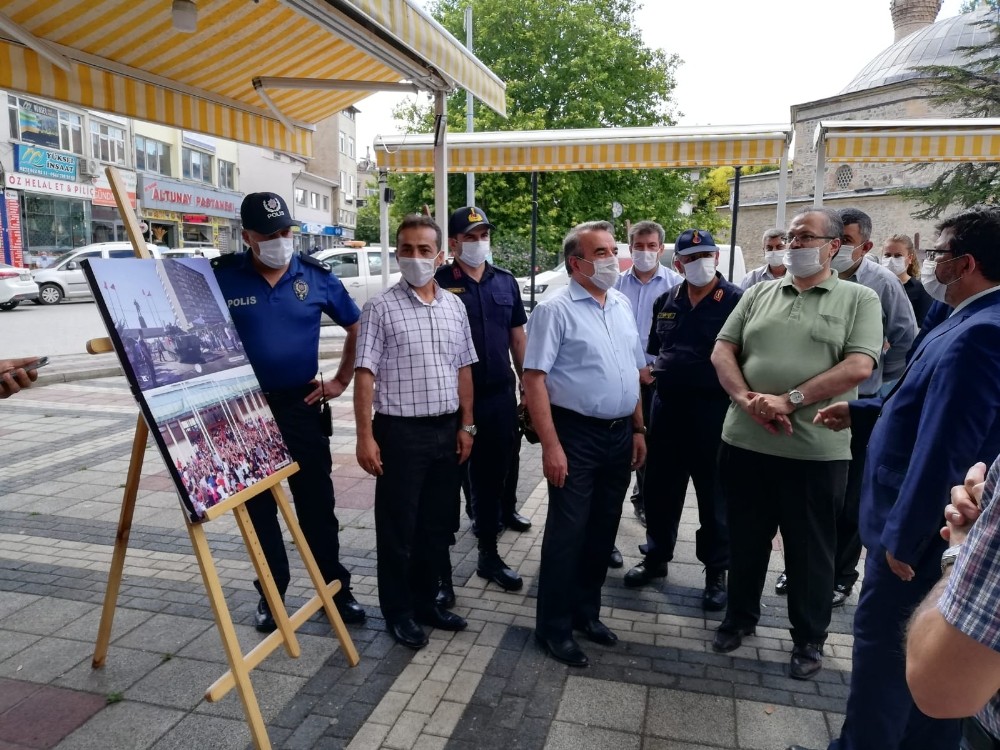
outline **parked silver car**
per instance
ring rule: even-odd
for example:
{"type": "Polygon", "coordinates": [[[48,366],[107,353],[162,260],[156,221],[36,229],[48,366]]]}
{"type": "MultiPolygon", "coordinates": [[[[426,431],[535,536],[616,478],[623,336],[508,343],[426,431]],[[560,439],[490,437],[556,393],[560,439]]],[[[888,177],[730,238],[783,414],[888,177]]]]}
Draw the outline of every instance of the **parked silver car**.
{"type": "MultiPolygon", "coordinates": [[[[38,304],[57,304],[64,299],[92,299],[92,295],[80,262],[87,258],[124,258],[135,257],[131,242],[105,242],[83,246],[65,257],[56,264],[48,268],[37,270],[33,273],[34,279],[38,286],[38,304]]],[[[147,242],[147,248],[155,259],[160,257],[160,251],[167,249],[147,242]]]]}
{"type": "MultiPolygon", "coordinates": [[[[355,303],[360,307],[370,298],[378,294],[382,289],[382,263],[381,248],[370,246],[359,248],[333,248],[319,252],[312,257],[327,262],[332,268],[333,272],[342,282],[355,303]]],[[[389,247],[389,285],[395,284],[401,277],[395,255],[395,247],[389,247]]]]}
{"type": "Polygon", "coordinates": [[[15,267],[0,262],[0,311],[8,311],[17,307],[21,301],[37,300],[39,292],[38,285],[33,281],[31,273],[28,269],[15,267]]]}

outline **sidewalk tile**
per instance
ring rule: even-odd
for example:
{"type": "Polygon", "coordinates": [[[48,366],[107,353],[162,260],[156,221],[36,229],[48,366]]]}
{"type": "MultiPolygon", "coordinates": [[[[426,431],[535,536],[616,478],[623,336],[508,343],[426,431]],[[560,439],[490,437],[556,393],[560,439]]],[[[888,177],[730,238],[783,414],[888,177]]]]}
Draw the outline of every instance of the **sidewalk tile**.
{"type": "Polygon", "coordinates": [[[621,732],[556,721],[553,724],[545,746],[545,750],[608,750],[639,750],[641,742],[640,734],[628,734],[621,732]]]}
{"type": "Polygon", "coordinates": [[[707,742],[726,747],[734,747],[736,743],[736,726],[733,700],[715,695],[708,695],[651,687],[647,715],[647,733],[660,737],[691,742],[707,742]]]}
{"type": "Polygon", "coordinates": [[[111,748],[127,748],[131,750],[145,750],[151,747],[184,717],[183,712],[145,704],[125,701],[108,706],[60,743],[58,750],[107,750],[111,748]]]}
{"type": "Polygon", "coordinates": [[[807,747],[824,748],[829,743],[830,737],[824,713],[817,711],[741,700],[736,702],[737,731],[739,747],[754,750],[771,750],[777,747],[786,747],[792,744],[799,744],[807,747]]]}
{"type": "Polygon", "coordinates": [[[627,730],[641,727],[647,699],[645,687],[592,679],[584,677],[570,677],[567,681],[556,717],[557,721],[604,727],[611,729],[627,730]]]}

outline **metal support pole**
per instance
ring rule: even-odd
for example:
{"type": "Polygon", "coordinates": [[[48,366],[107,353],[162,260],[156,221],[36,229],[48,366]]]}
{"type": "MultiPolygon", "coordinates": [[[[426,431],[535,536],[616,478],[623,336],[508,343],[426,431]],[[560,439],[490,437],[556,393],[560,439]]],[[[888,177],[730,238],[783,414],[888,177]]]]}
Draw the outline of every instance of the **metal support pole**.
{"type": "Polygon", "coordinates": [[[386,199],[386,192],[388,188],[387,170],[380,170],[378,178],[380,234],[382,266],[381,280],[383,289],[387,288],[389,284],[389,211],[386,199]]]}
{"type": "Polygon", "coordinates": [[[778,188],[775,227],[783,229],[786,227],[786,213],[788,177],[787,173],[788,167],[788,150],[787,147],[783,150],[779,165],[778,188]]]}
{"type": "Polygon", "coordinates": [[[731,230],[730,253],[728,275],[728,280],[732,282],[734,274],[736,244],[740,183],[742,166],[736,166],[732,199],[732,219],[731,230]]]}
{"type": "Polygon", "coordinates": [[[442,232],[442,236],[447,237],[448,202],[447,165],[447,100],[445,91],[436,91],[435,96],[435,130],[434,153],[435,189],[435,218],[442,232]]]}
{"type": "MultiPolygon", "coordinates": [[[[472,93],[467,90],[466,95],[466,132],[470,133],[474,132],[474,102],[472,93]]],[[[472,23],[473,15],[473,7],[470,5],[466,7],[465,14],[466,46],[471,54],[473,49],[472,42],[473,27],[472,23]]],[[[475,174],[471,172],[466,174],[466,206],[475,206],[475,174]]]]}
{"type": "Polygon", "coordinates": [[[823,206],[823,198],[825,178],[825,139],[819,138],[816,147],[816,170],[814,188],[814,205],[818,207],[823,206]]]}
{"type": "Polygon", "coordinates": [[[533,311],[535,304],[535,282],[537,259],[537,231],[538,209],[538,172],[534,171],[531,175],[532,208],[531,219],[531,237],[530,260],[530,307],[533,311]]]}

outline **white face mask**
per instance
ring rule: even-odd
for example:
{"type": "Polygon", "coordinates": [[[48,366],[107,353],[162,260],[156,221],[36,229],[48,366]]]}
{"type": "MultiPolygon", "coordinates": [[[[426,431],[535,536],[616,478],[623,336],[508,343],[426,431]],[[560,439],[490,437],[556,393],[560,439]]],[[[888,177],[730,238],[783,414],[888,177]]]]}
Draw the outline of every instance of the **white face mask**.
{"type": "Polygon", "coordinates": [[[710,283],[715,278],[716,270],[716,259],[712,257],[695,260],[683,265],[685,277],[689,284],[698,287],[703,287],[710,283]]]}
{"type": "Polygon", "coordinates": [[[591,261],[584,258],[578,259],[590,263],[594,268],[594,273],[589,278],[592,283],[601,290],[605,291],[613,287],[617,280],[619,273],[619,269],[617,257],[613,257],[591,261]]]}
{"type": "Polygon", "coordinates": [[[777,268],[783,265],[783,261],[785,253],[785,250],[765,250],[765,260],[767,265],[772,268],[777,268]]]}
{"type": "Polygon", "coordinates": [[[939,263],[947,263],[962,256],[958,256],[945,261],[936,261],[926,260],[922,262],[920,277],[921,282],[928,294],[934,299],[941,302],[947,302],[945,298],[948,287],[963,278],[960,276],[947,283],[939,281],[936,274],[936,269],[939,263]]]}
{"type": "Polygon", "coordinates": [[[414,258],[396,257],[402,278],[412,287],[417,288],[423,287],[431,281],[435,272],[437,259],[440,253],[431,258],[414,258]]]}
{"type": "Polygon", "coordinates": [[[279,237],[274,239],[259,241],[257,256],[261,263],[272,269],[280,269],[285,267],[289,262],[294,252],[294,246],[292,237],[279,237]]]}
{"type": "Polygon", "coordinates": [[[480,266],[489,259],[490,253],[490,239],[485,239],[472,242],[462,242],[460,260],[471,267],[475,268],[480,266]]]}
{"type": "Polygon", "coordinates": [[[632,256],[633,264],[636,269],[641,272],[648,272],[656,268],[658,261],[658,251],[633,251],[632,256]]]}
{"type": "Polygon", "coordinates": [[[897,276],[903,274],[907,268],[907,259],[903,257],[883,256],[881,263],[884,267],[897,276]]]}
{"type": "Polygon", "coordinates": [[[829,242],[815,248],[799,248],[786,250],[783,263],[793,276],[799,278],[805,278],[816,274],[823,270],[823,265],[820,261],[820,252],[829,242]]]}
{"type": "Polygon", "coordinates": [[[830,260],[830,266],[841,274],[851,268],[856,262],[852,257],[855,247],[842,245],[837,254],[830,260]]]}

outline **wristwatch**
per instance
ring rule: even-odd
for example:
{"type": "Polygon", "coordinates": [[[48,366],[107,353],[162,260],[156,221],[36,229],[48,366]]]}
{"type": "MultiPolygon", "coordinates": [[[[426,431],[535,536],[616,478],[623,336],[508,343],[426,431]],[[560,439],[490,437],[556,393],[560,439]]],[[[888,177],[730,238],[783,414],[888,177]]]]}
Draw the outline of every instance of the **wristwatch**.
{"type": "Polygon", "coordinates": [[[475,424],[469,425],[462,425],[460,429],[465,432],[469,434],[471,437],[475,437],[477,434],[477,428],[475,424]]]}
{"type": "Polygon", "coordinates": [[[961,549],[961,544],[949,547],[942,555],[941,560],[941,571],[943,575],[954,565],[961,549]]]}
{"type": "Polygon", "coordinates": [[[639,426],[633,426],[632,430],[633,434],[637,434],[646,435],[647,433],[647,428],[643,424],[639,426]]]}
{"type": "Polygon", "coordinates": [[[801,391],[796,389],[792,389],[787,393],[790,403],[796,408],[804,403],[804,396],[801,391]]]}

